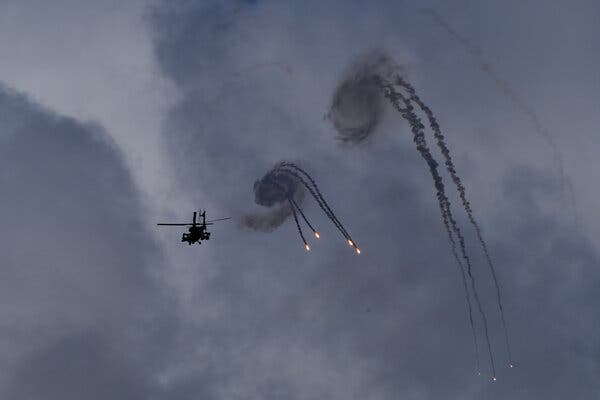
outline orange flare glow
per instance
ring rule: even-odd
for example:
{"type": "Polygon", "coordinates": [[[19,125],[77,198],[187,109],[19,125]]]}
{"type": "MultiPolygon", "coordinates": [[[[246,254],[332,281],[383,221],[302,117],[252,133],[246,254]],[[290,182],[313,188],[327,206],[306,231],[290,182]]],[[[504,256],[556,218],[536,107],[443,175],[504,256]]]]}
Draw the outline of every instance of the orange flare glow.
{"type": "Polygon", "coordinates": [[[307,244],[305,245],[306,251],[310,251],[310,246],[307,244]]]}
{"type": "Polygon", "coordinates": [[[357,254],[361,254],[361,250],[358,248],[356,248],[356,250],[357,254]]]}
{"type": "Polygon", "coordinates": [[[350,246],[354,246],[354,243],[350,240],[348,238],[348,243],[350,246]]]}
{"type": "Polygon", "coordinates": [[[314,234],[316,238],[320,238],[320,234],[319,233],[315,231],[314,234]]]}

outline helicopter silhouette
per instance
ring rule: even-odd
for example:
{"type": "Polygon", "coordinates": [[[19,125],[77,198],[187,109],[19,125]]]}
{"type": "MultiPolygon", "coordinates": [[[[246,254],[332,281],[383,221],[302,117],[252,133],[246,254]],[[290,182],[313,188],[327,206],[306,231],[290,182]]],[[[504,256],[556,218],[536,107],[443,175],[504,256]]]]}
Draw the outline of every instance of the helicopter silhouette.
{"type": "Polygon", "coordinates": [[[209,221],[206,221],[206,212],[204,211],[200,214],[202,217],[202,221],[201,225],[196,222],[197,213],[195,210],[193,213],[193,219],[192,223],[158,223],[157,226],[189,226],[188,233],[183,233],[181,241],[186,242],[190,245],[194,243],[201,244],[202,240],[209,240],[211,233],[207,231],[207,225],[213,225],[214,222],[231,219],[230,217],[217,219],[209,221]]]}

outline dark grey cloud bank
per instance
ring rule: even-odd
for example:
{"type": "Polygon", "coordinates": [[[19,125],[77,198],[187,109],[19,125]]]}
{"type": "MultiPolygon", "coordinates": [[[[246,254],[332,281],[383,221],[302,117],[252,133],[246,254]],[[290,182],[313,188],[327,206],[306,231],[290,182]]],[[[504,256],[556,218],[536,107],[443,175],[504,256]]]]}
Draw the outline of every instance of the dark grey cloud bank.
{"type": "MultiPolygon", "coordinates": [[[[188,258],[202,272],[192,302],[201,312],[189,316],[188,346],[203,348],[201,355],[187,358],[179,379],[191,379],[205,398],[317,398],[430,399],[447,398],[532,399],[590,398],[598,394],[599,346],[597,339],[598,252],[588,239],[569,225],[560,214],[560,188],[544,153],[523,136],[506,139],[507,147],[517,143],[523,158],[501,159],[493,129],[477,142],[468,140],[473,133],[470,106],[476,120],[495,120],[499,111],[506,126],[506,109],[490,110],[484,117],[471,98],[463,101],[448,89],[451,81],[459,86],[474,83],[468,72],[424,76],[432,67],[408,72],[424,85],[420,96],[441,114],[439,123],[470,130],[446,128],[457,166],[475,200],[504,291],[505,306],[517,369],[500,369],[496,385],[474,376],[474,358],[460,279],[444,236],[425,167],[412,148],[407,126],[390,115],[375,128],[384,133],[375,144],[343,152],[335,146],[334,133],[322,120],[334,89],[350,59],[373,46],[389,47],[404,42],[427,54],[431,32],[399,5],[382,2],[376,7],[309,2],[297,7],[264,1],[241,9],[225,30],[220,17],[234,6],[228,3],[172,5],[166,1],[153,9],[150,20],[154,29],[158,62],[185,95],[171,112],[164,137],[185,192],[192,199],[207,199],[219,209],[238,213],[252,205],[252,183],[276,160],[289,157],[307,160],[339,216],[345,219],[364,249],[360,257],[340,249],[333,230],[326,230],[309,257],[297,244],[291,221],[269,234],[231,231],[225,239],[215,240],[199,262],[188,258]],[[257,64],[264,54],[295,67],[295,79],[272,72],[256,72],[232,83],[230,74],[247,64],[257,64]],[[492,205],[480,204],[486,198],[492,205]]],[[[481,254],[473,260],[491,322],[492,344],[500,365],[506,363],[501,327],[494,303],[495,293],[481,254]]],[[[463,215],[461,221],[477,255],[476,239],[463,215]]],[[[476,89],[481,98],[489,100],[483,89],[476,89]]]]}
{"type": "Polygon", "coordinates": [[[101,127],[57,115],[10,89],[0,85],[0,217],[2,221],[0,297],[0,336],[2,375],[0,382],[0,397],[10,399],[146,399],[162,391],[153,376],[164,358],[163,347],[171,336],[163,329],[169,318],[165,312],[170,301],[153,276],[161,262],[161,254],[147,230],[138,195],[120,154],[101,127]]]}

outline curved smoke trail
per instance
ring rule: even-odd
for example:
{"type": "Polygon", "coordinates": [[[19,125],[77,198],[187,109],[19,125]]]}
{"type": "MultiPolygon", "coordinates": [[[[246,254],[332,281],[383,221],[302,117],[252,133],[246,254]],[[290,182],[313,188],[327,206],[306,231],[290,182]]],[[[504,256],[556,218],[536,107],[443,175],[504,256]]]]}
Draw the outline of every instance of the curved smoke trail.
{"type": "Polygon", "coordinates": [[[295,164],[287,162],[282,162],[279,166],[295,176],[306,187],[322,209],[342,234],[347,239],[354,243],[353,239],[328,205],[321,193],[314,179],[303,169],[295,164]],[[311,185],[310,185],[299,175],[295,172],[293,170],[297,171],[305,176],[310,181],[311,185]]]}
{"type": "Polygon", "coordinates": [[[299,214],[318,240],[320,235],[310,222],[300,206],[300,201],[304,199],[304,189],[308,191],[328,218],[333,222],[336,227],[360,255],[359,248],[326,202],[313,178],[302,168],[293,163],[282,161],[269,171],[260,179],[254,182],[255,202],[260,205],[271,208],[271,212],[264,214],[255,214],[247,215],[242,218],[242,225],[257,231],[271,231],[279,226],[292,214],[299,234],[307,250],[311,250],[302,231],[298,217],[299,214]],[[311,182],[308,183],[305,177],[311,182]]]}
{"type": "Polygon", "coordinates": [[[569,176],[565,172],[563,158],[559,148],[548,128],[543,124],[541,119],[533,109],[523,100],[506,80],[502,79],[498,73],[484,57],[480,48],[454,30],[437,12],[431,9],[422,9],[421,13],[429,15],[437,25],[444,29],[451,39],[460,44],[466,51],[470,55],[477,61],[479,68],[486,74],[517,108],[527,116],[532,124],[536,133],[541,136],[552,150],[554,167],[558,171],[559,179],[563,194],[568,193],[569,202],[572,210],[576,225],[580,224],[580,218],[576,199],[572,182],[569,176]]]}
{"type": "Polygon", "coordinates": [[[288,200],[297,229],[298,232],[302,240],[307,251],[311,249],[310,248],[305,238],[301,227],[298,220],[294,204],[291,199],[292,198],[288,197],[288,200]]]}
{"type": "Polygon", "coordinates": [[[437,145],[442,153],[446,167],[459,194],[464,209],[477,234],[479,243],[486,257],[496,289],[498,307],[502,321],[509,359],[512,359],[505,319],[503,311],[500,287],[488,249],[480,228],[474,217],[471,206],[466,197],[466,191],[457,173],[439,125],[432,112],[419,97],[413,87],[402,78],[401,69],[383,52],[372,52],[358,60],[337,87],[334,93],[331,109],[327,115],[336,129],[339,139],[345,143],[353,144],[362,142],[373,134],[381,118],[383,110],[380,92],[409,123],[417,149],[429,168],[430,173],[433,178],[443,223],[448,236],[452,253],[460,270],[464,288],[477,361],[479,365],[477,336],[473,320],[470,293],[467,283],[467,277],[483,324],[484,332],[494,380],[495,380],[495,364],[490,342],[487,319],[480,301],[472,271],[470,259],[466,251],[464,237],[452,213],[443,182],[437,168],[438,166],[427,145],[424,132],[425,127],[416,113],[415,106],[426,115],[437,145]],[[457,238],[461,256],[467,266],[464,266],[457,252],[457,244],[453,235],[457,238]],[[408,94],[396,90],[397,86],[408,94]]]}
{"type": "MultiPolygon", "coordinates": [[[[450,207],[450,203],[445,193],[444,185],[441,177],[437,169],[437,163],[433,158],[426,142],[424,131],[424,126],[414,111],[414,109],[408,98],[397,92],[393,88],[391,84],[382,82],[378,80],[379,85],[384,91],[384,95],[409,123],[413,135],[413,139],[421,156],[426,162],[429,168],[436,189],[442,215],[445,224],[449,221],[453,232],[458,238],[462,257],[466,263],[468,276],[471,284],[471,289],[481,318],[484,326],[484,332],[492,370],[492,377],[496,376],[494,359],[490,341],[487,320],[476,287],[475,280],[472,274],[472,269],[470,259],[467,255],[463,236],[452,214],[450,207]],[[398,101],[401,100],[406,108],[402,108],[398,101]]],[[[454,244],[454,239],[450,236],[450,242],[454,244]]]]}
{"type": "Polygon", "coordinates": [[[304,221],[318,238],[318,233],[311,223],[309,221],[305,215],[301,208],[294,199],[290,197],[289,199],[292,204],[292,205],[300,214],[304,221]]]}
{"type": "Polygon", "coordinates": [[[456,187],[463,206],[467,214],[469,221],[474,228],[479,242],[482,248],[493,279],[496,291],[497,301],[502,323],[509,360],[509,365],[512,365],[512,357],[508,335],[508,331],[505,319],[503,308],[500,285],[485,241],[483,238],[479,225],[475,219],[469,202],[466,197],[466,190],[461,180],[458,176],[448,148],[446,144],[440,127],[430,108],[423,103],[413,87],[400,76],[396,76],[395,84],[404,88],[410,94],[409,100],[418,105],[421,110],[426,114],[438,146],[444,158],[446,167],[456,187]]]}

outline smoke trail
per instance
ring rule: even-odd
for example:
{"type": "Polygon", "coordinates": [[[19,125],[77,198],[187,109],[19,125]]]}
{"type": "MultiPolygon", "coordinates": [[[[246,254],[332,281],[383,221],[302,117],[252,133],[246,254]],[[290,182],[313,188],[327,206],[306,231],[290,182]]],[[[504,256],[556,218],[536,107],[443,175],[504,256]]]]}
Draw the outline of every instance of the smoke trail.
{"type": "Polygon", "coordinates": [[[315,181],[306,171],[292,163],[282,162],[280,168],[291,174],[299,180],[309,191],[329,219],[333,222],[336,227],[342,234],[345,238],[350,246],[354,248],[358,254],[362,254],[358,245],[335,215],[321,194],[315,181]],[[311,187],[302,176],[298,175],[294,170],[298,170],[309,179],[313,186],[311,187]]]}
{"type": "Polygon", "coordinates": [[[331,211],[326,208],[321,197],[317,193],[314,187],[309,184],[303,177],[293,170],[285,167],[283,161],[279,167],[282,171],[290,174],[296,178],[309,192],[313,197],[319,206],[326,215],[329,218],[345,237],[347,237],[347,233],[343,227],[339,225],[339,221],[335,217],[331,215],[331,211]]]}
{"type": "Polygon", "coordinates": [[[310,248],[305,238],[302,230],[298,220],[294,205],[294,204],[289,196],[288,199],[289,205],[292,211],[293,216],[298,232],[304,244],[306,250],[309,252],[310,248]]]}
{"type": "Polygon", "coordinates": [[[292,204],[294,207],[300,214],[305,222],[309,227],[312,231],[314,235],[318,238],[320,237],[318,233],[314,227],[312,225],[307,218],[299,205],[290,197],[289,199],[292,204]]]}
{"type": "Polygon", "coordinates": [[[300,225],[297,214],[298,212],[317,238],[321,237],[308,220],[299,204],[304,198],[304,190],[307,189],[326,215],[355,249],[357,253],[361,253],[360,249],[352,240],[350,236],[329,207],[319,191],[315,181],[301,168],[295,164],[283,161],[279,163],[260,179],[254,183],[255,202],[260,205],[271,208],[271,212],[266,214],[254,214],[244,216],[241,221],[242,225],[251,229],[264,232],[271,231],[280,225],[292,214],[300,236],[307,250],[310,250],[300,225]],[[300,171],[311,180],[312,186],[300,175],[295,171],[300,171]]]}
{"type": "MultiPolygon", "coordinates": [[[[299,206],[293,198],[292,188],[294,190],[296,189],[292,187],[284,188],[282,184],[275,179],[270,182],[278,189],[280,194],[284,193],[290,207],[297,229],[297,230],[306,250],[309,251],[310,247],[307,242],[304,236],[303,231],[299,223],[296,211],[299,211],[307,224],[313,229],[313,232],[316,232],[303,213],[299,206]]],[[[271,171],[276,179],[279,171],[276,169],[271,171]]],[[[278,178],[288,178],[288,176],[284,175],[278,178]]]]}
{"type": "Polygon", "coordinates": [[[286,172],[291,174],[294,176],[305,186],[329,219],[333,222],[336,227],[342,234],[347,241],[350,246],[354,247],[360,255],[360,250],[358,246],[354,241],[350,235],[336,217],[321,196],[315,192],[314,188],[309,185],[302,177],[292,170],[286,169],[282,167],[286,172]]]}
{"type": "MultiPolygon", "coordinates": [[[[280,170],[295,177],[306,188],[329,219],[333,222],[336,227],[348,241],[348,244],[354,248],[358,254],[362,254],[359,247],[349,234],[330,208],[320,192],[316,183],[312,177],[303,169],[292,163],[282,161],[275,170],[276,171],[280,170]],[[312,184],[312,186],[308,184],[304,178],[294,171],[299,171],[309,179],[312,184]]],[[[299,206],[297,208],[317,238],[321,237],[308,221],[299,206]]]]}
{"type": "Polygon", "coordinates": [[[480,373],[480,361],[479,348],[476,331],[473,318],[471,299],[468,287],[467,280],[465,273],[465,269],[456,251],[456,244],[449,223],[447,214],[444,211],[445,205],[444,205],[442,196],[437,196],[444,226],[448,236],[451,246],[451,251],[460,272],[464,290],[468,311],[468,316],[473,339],[474,349],[476,361],[476,369],[479,375],[480,373]]]}
{"type": "Polygon", "coordinates": [[[361,142],[374,133],[375,128],[381,116],[382,110],[381,92],[384,88],[384,96],[388,98],[394,106],[410,124],[418,150],[427,163],[434,181],[440,210],[445,228],[448,235],[452,253],[460,270],[466,299],[470,325],[473,337],[477,367],[479,372],[479,355],[477,335],[473,321],[471,300],[464,267],[457,253],[453,232],[459,238],[461,253],[468,266],[467,272],[478,308],[484,324],[485,336],[491,363],[495,376],[495,367],[488,333],[487,320],[480,303],[471,269],[470,261],[466,254],[463,237],[450,211],[450,204],[445,194],[443,182],[437,171],[437,164],[431,155],[425,141],[424,132],[424,127],[416,116],[409,101],[400,94],[394,91],[391,85],[383,86],[382,82],[389,82],[403,70],[386,55],[380,52],[372,52],[361,58],[355,63],[334,92],[332,106],[327,115],[336,129],[340,139],[345,143],[353,144],[361,142]],[[375,106],[364,107],[364,105],[375,100],[375,106]],[[405,109],[400,104],[400,100],[407,105],[405,109]]]}
{"type": "MultiPolygon", "coordinates": [[[[464,290],[468,311],[469,322],[473,338],[474,350],[476,361],[476,369],[479,375],[480,373],[480,361],[479,348],[476,331],[473,318],[471,300],[467,282],[467,278],[465,274],[465,269],[456,251],[456,244],[448,221],[448,217],[445,212],[442,211],[442,217],[444,226],[451,244],[451,251],[460,272],[464,290]]],[[[444,210],[444,205],[441,196],[438,196],[440,210],[444,210]]]]}
{"type": "Polygon", "coordinates": [[[378,84],[384,92],[384,95],[409,123],[413,135],[413,139],[422,158],[426,161],[433,179],[437,194],[443,219],[447,219],[450,223],[453,232],[458,238],[462,257],[465,261],[467,266],[467,273],[470,281],[473,294],[481,318],[484,326],[484,330],[492,371],[492,375],[495,379],[496,374],[495,369],[495,363],[489,338],[487,319],[482,307],[476,287],[472,271],[470,259],[467,255],[463,237],[459,227],[453,217],[450,207],[450,203],[446,195],[442,179],[437,169],[437,163],[432,156],[425,139],[424,126],[414,111],[414,109],[408,98],[400,93],[395,91],[390,83],[383,83],[380,78],[375,78],[378,84]],[[400,107],[398,100],[402,100],[404,104],[405,108],[400,107]]]}
{"type": "Polygon", "coordinates": [[[323,210],[341,232],[345,238],[352,241],[352,239],[350,235],[333,212],[325,200],[313,178],[303,169],[292,163],[286,162],[282,162],[280,166],[301,181],[313,196],[323,210]],[[296,170],[305,176],[309,180],[312,185],[312,188],[308,185],[304,179],[290,169],[296,170]]]}
{"type": "Polygon", "coordinates": [[[463,206],[470,222],[474,228],[479,242],[482,248],[494,282],[497,298],[497,303],[499,310],[503,327],[505,340],[509,361],[509,365],[513,365],[508,332],[504,314],[500,287],[492,261],[480,228],[473,215],[472,209],[469,202],[466,198],[466,190],[457,173],[439,125],[430,108],[423,103],[413,87],[400,76],[397,76],[395,82],[398,85],[406,89],[410,96],[409,99],[416,104],[426,115],[438,146],[445,160],[446,168],[450,175],[456,187],[463,206]]]}
{"type": "Polygon", "coordinates": [[[455,40],[458,43],[465,49],[467,53],[477,60],[479,68],[491,78],[499,89],[509,98],[511,102],[527,116],[532,124],[535,130],[546,142],[551,149],[553,154],[553,164],[559,175],[559,181],[561,185],[563,193],[568,193],[569,203],[573,213],[576,225],[580,224],[580,218],[577,204],[572,182],[570,177],[565,174],[563,158],[559,148],[548,128],[542,123],[541,119],[537,114],[517,93],[506,80],[502,79],[487,60],[483,57],[481,49],[455,31],[438,13],[431,9],[422,9],[421,13],[430,15],[435,23],[446,31],[451,39],[455,40]]]}

